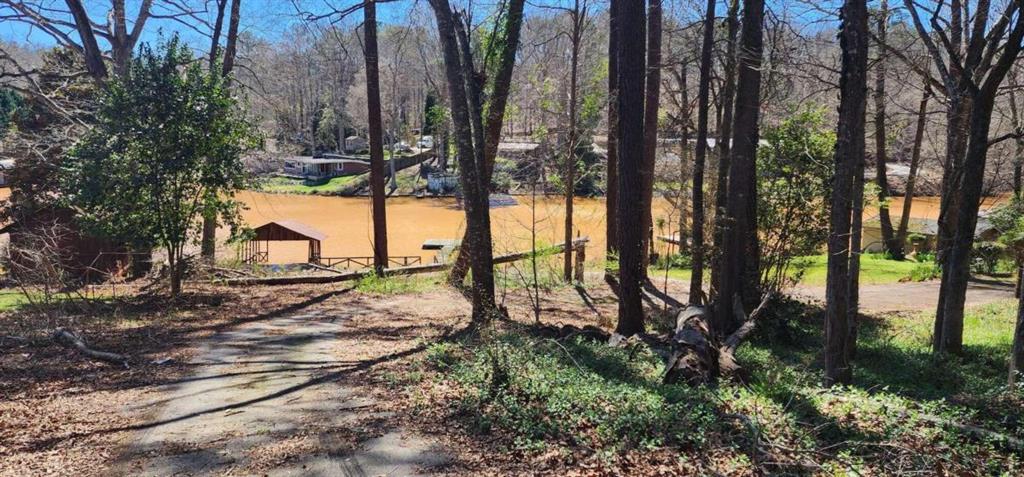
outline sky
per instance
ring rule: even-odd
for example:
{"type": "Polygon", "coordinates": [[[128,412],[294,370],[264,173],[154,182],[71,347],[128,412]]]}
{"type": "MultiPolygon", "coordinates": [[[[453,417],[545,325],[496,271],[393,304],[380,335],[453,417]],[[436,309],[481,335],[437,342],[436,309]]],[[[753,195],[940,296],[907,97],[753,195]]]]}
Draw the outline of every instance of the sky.
{"type": "MultiPolygon", "coordinates": [[[[321,14],[336,9],[342,9],[357,3],[361,0],[242,0],[242,32],[271,41],[281,38],[287,30],[302,22],[303,17],[299,11],[321,14]]],[[[51,36],[27,24],[10,20],[0,20],[0,40],[8,41],[40,47],[51,47],[57,43],[51,36]]],[[[184,41],[204,50],[209,39],[178,22],[165,19],[152,19],[147,23],[142,40],[151,42],[175,32],[179,33],[184,41]]],[[[817,4],[816,0],[768,0],[768,8],[777,13],[783,13],[807,24],[811,24],[827,16],[809,5],[817,4]]],[[[378,19],[382,24],[406,23],[412,7],[426,8],[426,0],[396,0],[383,2],[378,7],[378,19]]],[[[110,8],[110,0],[83,0],[93,20],[104,20],[110,8]]],[[[568,5],[574,0],[527,0],[527,15],[553,12],[539,5],[568,5]]],[[[453,4],[469,5],[482,12],[490,11],[497,0],[454,0],[453,4]]],[[[668,2],[667,13],[683,5],[695,15],[701,14],[694,2],[668,2]]],[[[65,9],[65,0],[33,0],[44,6],[65,9]]],[[[134,17],[142,0],[127,0],[129,18],[134,17]]],[[[607,7],[608,0],[591,0],[594,11],[602,11],[607,7]]],[[[346,24],[355,25],[362,20],[362,15],[358,13],[346,20],[346,24]]],[[[201,4],[213,0],[178,0],[191,4],[201,4]]],[[[726,10],[725,0],[720,0],[718,8],[721,16],[726,10]]],[[[212,22],[213,12],[204,15],[212,22]]],[[[154,4],[159,5],[162,0],[156,0],[154,4]]],[[[0,6],[0,15],[5,13],[0,6]]]]}
{"type": "MultiPolygon", "coordinates": [[[[286,31],[301,21],[297,6],[303,10],[318,14],[330,11],[331,7],[343,8],[355,4],[359,0],[242,0],[241,30],[258,37],[270,40],[278,38],[286,31]]],[[[51,36],[27,24],[11,20],[0,20],[0,40],[9,41],[41,47],[55,46],[56,42],[51,36]]],[[[162,33],[166,35],[177,31],[187,42],[206,43],[202,36],[176,21],[154,18],[147,22],[142,41],[155,41],[162,33]]],[[[426,0],[400,0],[379,4],[378,9],[378,20],[383,23],[393,23],[402,21],[414,3],[426,0]]],[[[92,19],[103,21],[110,8],[110,0],[83,0],[92,19]]],[[[134,18],[142,0],[127,0],[128,16],[134,18]]],[[[65,9],[64,0],[36,0],[39,4],[65,9]]],[[[205,0],[184,0],[192,4],[200,4],[205,0]]],[[[350,21],[359,21],[363,17],[357,13],[350,21]]],[[[205,16],[211,21],[214,16],[211,12],[205,16]]],[[[159,4],[161,0],[156,0],[154,4],[159,4]]]]}

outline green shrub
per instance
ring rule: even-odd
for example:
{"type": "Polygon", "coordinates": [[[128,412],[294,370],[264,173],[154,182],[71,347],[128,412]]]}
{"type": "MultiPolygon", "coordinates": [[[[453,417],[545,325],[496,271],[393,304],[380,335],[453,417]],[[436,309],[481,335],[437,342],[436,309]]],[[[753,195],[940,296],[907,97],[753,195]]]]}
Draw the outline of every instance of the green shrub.
{"type": "Polygon", "coordinates": [[[935,252],[931,251],[927,251],[923,252],[919,252],[915,257],[915,261],[923,263],[934,263],[936,260],[936,256],[935,252]]]}
{"type": "Polygon", "coordinates": [[[692,258],[689,254],[683,253],[678,253],[665,256],[659,255],[654,265],[657,269],[665,269],[666,267],[674,269],[690,269],[692,265],[692,258]]]}
{"type": "Polygon", "coordinates": [[[971,271],[974,273],[981,273],[990,275],[996,273],[1000,258],[1006,253],[1006,245],[998,242],[988,241],[976,242],[971,252],[971,271]]]}
{"type": "Polygon", "coordinates": [[[941,276],[941,267],[937,264],[933,262],[927,262],[923,263],[920,263],[913,268],[909,277],[911,281],[918,282],[926,281],[938,278],[941,276]]]}

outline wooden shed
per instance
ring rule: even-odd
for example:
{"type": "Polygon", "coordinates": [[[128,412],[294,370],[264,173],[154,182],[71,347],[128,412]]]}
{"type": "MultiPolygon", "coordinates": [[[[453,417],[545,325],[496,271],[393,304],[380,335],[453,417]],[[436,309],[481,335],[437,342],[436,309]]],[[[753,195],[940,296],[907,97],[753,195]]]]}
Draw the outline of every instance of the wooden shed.
{"type": "Polygon", "coordinates": [[[278,220],[269,222],[254,229],[254,238],[246,242],[243,247],[243,262],[248,263],[265,263],[269,261],[269,250],[270,242],[279,241],[307,241],[309,245],[308,263],[319,263],[321,256],[321,241],[325,239],[326,235],[310,226],[293,220],[278,220]]]}

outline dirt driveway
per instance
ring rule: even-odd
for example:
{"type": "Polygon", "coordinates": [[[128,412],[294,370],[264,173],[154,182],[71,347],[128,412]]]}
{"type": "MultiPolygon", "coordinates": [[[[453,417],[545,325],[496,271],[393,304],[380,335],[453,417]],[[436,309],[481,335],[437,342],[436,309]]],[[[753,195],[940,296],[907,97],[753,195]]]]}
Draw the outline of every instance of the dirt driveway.
{"type": "MultiPolygon", "coordinates": [[[[919,311],[933,310],[938,300],[940,281],[935,280],[924,282],[909,282],[880,285],[863,285],[860,290],[860,302],[863,309],[870,312],[919,311]]],[[[984,304],[996,301],[1014,298],[1014,285],[992,280],[972,280],[969,284],[966,299],[967,306],[984,304]]],[[[823,302],[825,298],[825,287],[798,287],[792,291],[796,297],[823,302]]]]}

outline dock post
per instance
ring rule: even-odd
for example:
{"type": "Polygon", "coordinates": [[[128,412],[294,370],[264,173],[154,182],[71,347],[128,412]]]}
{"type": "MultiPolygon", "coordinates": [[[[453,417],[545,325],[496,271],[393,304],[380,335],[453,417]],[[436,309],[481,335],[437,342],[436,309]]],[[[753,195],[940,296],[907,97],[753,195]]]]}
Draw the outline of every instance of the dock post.
{"type": "Polygon", "coordinates": [[[579,241],[576,246],[575,269],[575,279],[577,283],[582,284],[584,283],[584,265],[585,259],[586,241],[579,241]]]}

